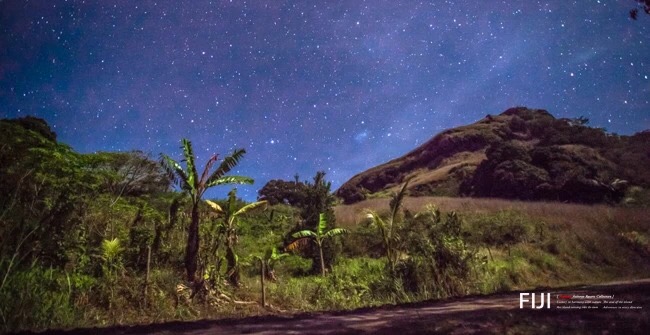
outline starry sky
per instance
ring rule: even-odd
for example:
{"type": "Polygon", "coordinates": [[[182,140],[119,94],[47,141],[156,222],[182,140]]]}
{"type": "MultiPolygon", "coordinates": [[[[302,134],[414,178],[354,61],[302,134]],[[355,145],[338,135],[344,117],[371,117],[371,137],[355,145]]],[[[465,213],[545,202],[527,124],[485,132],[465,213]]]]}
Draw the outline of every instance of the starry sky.
{"type": "MultiPolygon", "coordinates": [[[[588,116],[591,125],[628,135],[650,127],[650,17],[641,12],[636,22],[628,17],[633,0],[481,1],[401,1],[397,0],[297,1],[263,0],[189,1],[90,1],[52,1],[0,0],[0,117],[36,116],[46,119],[61,140],[81,152],[143,150],[156,158],[161,151],[181,160],[180,138],[190,138],[201,166],[214,153],[226,154],[239,147],[249,151],[235,172],[257,179],[254,186],[239,186],[239,195],[254,201],[258,191],[269,179],[309,179],[319,170],[325,170],[334,190],[358,172],[405,154],[443,130],[473,122],[517,105],[546,109],[557,117],[588,116]]],[[[213,197],[225,195],[226,189],[206,194],[213,197]]]]}

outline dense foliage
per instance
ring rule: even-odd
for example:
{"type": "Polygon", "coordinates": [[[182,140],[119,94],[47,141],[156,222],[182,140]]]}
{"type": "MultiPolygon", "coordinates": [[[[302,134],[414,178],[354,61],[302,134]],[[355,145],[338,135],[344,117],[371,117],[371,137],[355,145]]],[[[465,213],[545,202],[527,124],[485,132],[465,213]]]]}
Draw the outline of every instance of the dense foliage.
{"type": "Polygon", "coordinates": [[[268,201],[270,205],[284,204],[301,207],[304,207],[307,199],[308,188],[308,184],[298,181],[286,181],[277,179],[273,179],[266,184],[259,190],[259,199],[268,201]]]}
{"type": "MultiPolygon", "coordinates": [[[[624,225],[602,225],[612,232],[591,235],[569,234],[516,211],[477,214],[440,211],[431,205],[413,214],[403,206],[411,179],[398,187],[387,206],[356,209],[360,221],[340,220],[333,209],[336,201],[323,172],[318,172],[311,181],[272,182],[284,191],[270,192],[273,187],[263,187],[260,201],[248,203],[238,198],[234,188],[226,199],[202,200],[203,191],[208,187],[251,180],[227,174],[244,152],[237,151],[211,172],[218,159],[210,159],[202,175],[197,175],[190,142],[183,141],[184,167],[163,154],[163,166],[141,152],[79,154],[57,140],[44,121],[32,118],[22,122],[0,120],[0,257],[0,332],[20,330],[154,322],[248,315],[286,310],[309,311],[327,309],[345,309],[534,286],[549,280],[559,283],[596,274],[633,275],[647,271],[649,227],[627,220],[624,225]],[[188,245],[195,247],[195,270],[188,268],[188,245]],[[563,242],[562,236],[581,236],[576,243],[563,242]],[[576,274],[567,269],[568,265],[585,264],[576,274]],[[176,181],[180,191],[169,188],[172,180],[176,181]]],[[[514,144],[489,153],[491,157],[535,164],[547,153],[525,150],[514,144]]]]}

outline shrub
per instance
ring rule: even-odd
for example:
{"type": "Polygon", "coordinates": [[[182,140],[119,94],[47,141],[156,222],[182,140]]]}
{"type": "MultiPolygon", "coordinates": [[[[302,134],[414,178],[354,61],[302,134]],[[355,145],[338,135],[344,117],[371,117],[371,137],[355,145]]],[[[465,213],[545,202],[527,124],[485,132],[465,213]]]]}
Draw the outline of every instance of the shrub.
{"type": "Polygon", "coordinates": [[[2,331],[14,331],[28,329],[43,329],[51,327],[66,327],[74,325],[75,320],[79,315],[73,304],[73,297],[85,295],[90,285],[86,277],[73,277],[56,269],[45,269],[37,266],[31,268],[14,272],[7,280],[4,287],[0,288],[0,315],[3,326],[2,331]]]}
{"type": "Polygon", "coordinates": [[[292,254],[287,257],[283,259],[283,261],[276,266],[277,272],[280,273],[286,273],[292,276],[305,276],[309,274],[312,267],[312,259],[308,259],[301,257],[297,255],[292,254]]]}
{"type": "Polygon", "coordinates": [[[461,219],[455,212],[451,212],[444,216],[436,208],[429,206],[426,211],[417,215],[408,222],[400,235],[408,242],[401,247],[408,253],[407,258],[401,260],[398,264],[396,273],[401,280],[404,289],[407,293],[419,295],[423,298],[436,298],[466,294],[470,292],[474,285],[472,276],[478,263],[477,252],[468,246],[461,232],[461,219]]]}

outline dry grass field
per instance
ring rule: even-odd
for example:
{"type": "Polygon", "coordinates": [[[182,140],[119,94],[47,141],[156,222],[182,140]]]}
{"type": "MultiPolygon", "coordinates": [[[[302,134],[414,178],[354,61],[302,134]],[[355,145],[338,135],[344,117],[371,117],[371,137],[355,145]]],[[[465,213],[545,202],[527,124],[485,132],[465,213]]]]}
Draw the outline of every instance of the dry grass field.
{"type": "MultiPolygon", "coordinates": [[[[487,263],[486,277],[482,280],[484,292],[530,287],[551,286],[585,283],[596,283],[615,279],[650,278],[650,208],[639,208],[617,207],[605,205],[585,205],[550,202],[527,202],[496,199],[435,197],[410,197],[405,200],[404,208],[414,213],[420,212],[431,204],[440,209],[442,213],[457,212],[462,219],[463,229],[481,255],[489,255],[491,261],[487,263]],[[505,241],[517,235],[516,242],[485,243],[485,237],[496,234],[505,241]]],[[[389,205],[389,198],[376,198],[350,205],[340,205],[335,208],[338,225],[353,230],[365,227],[364,209],[371,209],[387,213],[389,205]]]]}
{"type": "MultiPolygon", "coordinates": [[[[419,212],[430,204],[434,205],[444,212],[453,211],[460,213],[485,214],[512,210],[520,212],[553,226],[560,227],[568,225],[603,224],[611,222],[622,228],[639,228],[650,229],[650,208],[637,208],[615,207],[604,205],[587,205],[550,202],[528,202],[499,199],[479,198],[425,197],[408,197],[404,203],[404,208],[412,212],[419,212]]],[[[363,210],[368,209],[388,211],[389,203],[389,198],[374,198],[350,205],[339,205],[335,207],[335,214],[339,225],[343,227],[353,227],[364,220],[363,210]]]]}

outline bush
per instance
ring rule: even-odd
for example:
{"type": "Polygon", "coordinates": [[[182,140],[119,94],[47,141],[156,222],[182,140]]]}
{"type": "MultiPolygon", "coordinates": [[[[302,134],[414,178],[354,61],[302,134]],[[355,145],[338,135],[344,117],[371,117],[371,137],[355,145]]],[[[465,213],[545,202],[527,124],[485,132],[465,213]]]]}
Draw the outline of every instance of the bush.
{"type": "Polygon", "coordinates": [[[76,298],[87,296],[93,281],[84,276],[72,277],[62,271],[35,266],[29,269],[17,271],[9,276],[4,286],[0,290],[0,316],[4,325],[2,331],[13,331],[29,329],[45,329],[51,327],[68,327],[73,325],[81,311],[75,309],[73,302],[76,298]]]}
{"type": "Polygon", "coordinates": [[[381,236],[376,232],[376,228],[369,226],[365,224],[361,224],[348,234],[343,242],[343,252],[350,257],[362,257],[364,256],[378,258],[385,254],[385,251],[382,242],[381,236]]]}
{"type": "MultiPolygon", "coordinates": [[[[381,282],[385,279],[384,273],[385,265],[383,261],[369,258],[346,259],[335,265],[332,273],[326,277],[317,276],[289,278],[285,280],[279,280],[277,284],[269,284],[269,296],[271,300],[282,301],[283,306],[303,310],[330,310],[351,309],[373,305],[385,302],[383,291],[375,289],[382,288],[381,282]]],[[[278,264],[278,269],[287,263],[288,257],[278,264]]]]}
{"type": "Polygon", "coordinates": [[[300,276],[305,276],[309,274],[312,267],[312,260],[301,257],[297,255],[291,254],[276,265],[276,273],[285,273],[289,274],[293,277],[300,276]]]}
{"type": "Polygon", "coordinates": [[[398,263],[395,274],[401,279],[403,288],[407,294],[414,294],[422,298],[437,298],[467,294],[474,289],[473,276],[478,260],[476,251],[470,248],[461,232],[461,220],[455,212],[451,212],[444,216],[436,208],[428,207],[426,211],[417,215],[406,224],[404,230],[400,235],[409,242],[402,246],[409,256],[398,263]]]}

